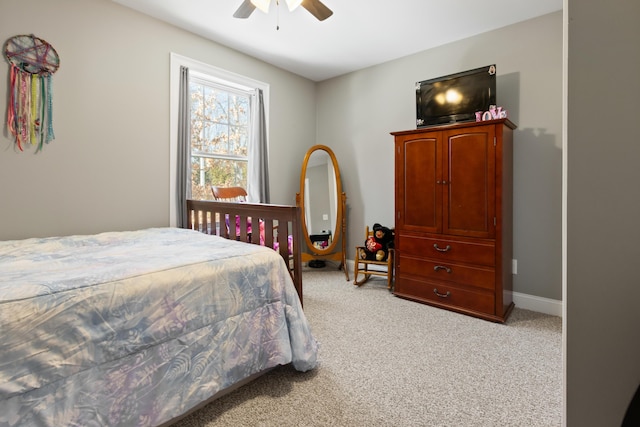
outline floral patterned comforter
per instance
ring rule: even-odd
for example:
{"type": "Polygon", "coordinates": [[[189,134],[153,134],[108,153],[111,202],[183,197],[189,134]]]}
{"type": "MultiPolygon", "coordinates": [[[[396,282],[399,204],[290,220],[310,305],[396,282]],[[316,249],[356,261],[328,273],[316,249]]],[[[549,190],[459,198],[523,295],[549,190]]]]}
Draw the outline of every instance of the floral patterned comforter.
{"type": "Polygon", "coordinates": [[[0,242],[0,426],[34,425],[51,426],[75,425],[152,426],[168,421],[235,383],[270,367],[290,363],[299,371],[315,368],[318,345],[312,334],[284,261],[271,249],[177,228],[155,228],[137,231],[0,242]]]}

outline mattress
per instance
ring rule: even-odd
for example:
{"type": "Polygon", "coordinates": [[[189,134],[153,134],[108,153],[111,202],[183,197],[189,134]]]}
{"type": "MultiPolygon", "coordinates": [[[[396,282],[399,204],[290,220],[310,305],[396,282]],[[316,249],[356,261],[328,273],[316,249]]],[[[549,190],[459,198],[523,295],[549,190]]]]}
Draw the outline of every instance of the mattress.
{"type": "Polygon", "coordinates": [[[177,228],[155,228],[138,231],[101,233],[96,235],[42,238],[0,242],[0,426],[29,425],[110,425],[158,425],[183,413],[220,391],[256,373],[278,365],[292,363],[297,370],[305,371],[316,367],[318,345],[311,331],[283,259],[272,249],[177,228]]]}

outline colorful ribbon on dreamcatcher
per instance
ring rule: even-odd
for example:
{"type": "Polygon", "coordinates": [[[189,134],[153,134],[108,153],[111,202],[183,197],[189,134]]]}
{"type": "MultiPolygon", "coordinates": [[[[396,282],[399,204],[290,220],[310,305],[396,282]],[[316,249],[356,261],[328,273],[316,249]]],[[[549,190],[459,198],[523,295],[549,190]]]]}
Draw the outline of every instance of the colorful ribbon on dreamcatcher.
{"type": "Polygon", "coordinates": [[[53,128],[52,103],[52,75],[59,67],[59,58],[57,53],[51,45],[45,41],[32,35],[20,35],[8,39],[5,45],[5,55],[10,64],[9,92],[7,114],[7,128],[14,138],[19,149],[23,152],[23,144],[37,145],[36,152],[55,139],[53,128]]]}

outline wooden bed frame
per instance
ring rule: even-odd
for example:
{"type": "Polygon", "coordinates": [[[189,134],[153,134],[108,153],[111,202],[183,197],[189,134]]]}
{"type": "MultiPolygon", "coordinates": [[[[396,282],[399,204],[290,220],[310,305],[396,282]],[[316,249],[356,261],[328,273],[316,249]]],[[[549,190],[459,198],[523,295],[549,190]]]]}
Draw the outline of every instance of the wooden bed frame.
{"type": "MultiPolygon", "coordinates": [[[[212,235],[217,235],[229,239],[234,239],[260,245],[260,232],[247,233],[249,224],[258,224],[258,219],[264,222],[264,246],[273,247],[274,242],[278,242],[278,251],[288,267],[301,302],[303,301],[300,217],[300,208],[295,206],[212,201],[187,200],[187,206],[188,228],[212,235]],[[225,218],[235,218],[239,217],[240,233],[236,236],[236,227],[232,226],[227,229],[225,218]],[[293,254],[289,253],[288,238],[290,234],[293,239],[293,254]]],[[[252,226],[252,231],[259,228],[252,226]]]]}

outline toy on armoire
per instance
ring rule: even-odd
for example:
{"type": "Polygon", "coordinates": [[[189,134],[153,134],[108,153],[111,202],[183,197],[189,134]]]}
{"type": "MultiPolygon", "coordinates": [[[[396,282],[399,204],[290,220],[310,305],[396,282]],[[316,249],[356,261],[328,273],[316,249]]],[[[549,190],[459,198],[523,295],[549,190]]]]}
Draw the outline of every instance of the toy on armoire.
{"type": "Polygon", "coordinates": [[[386,261],[389,254],[389,250],[394,248],[394,239],[395,235],[393,230],[378,223],[373,224],[373,235],[368,237],[365,242],[364,247],[360,249],[359,258],[365,260],[386,261]]]}

